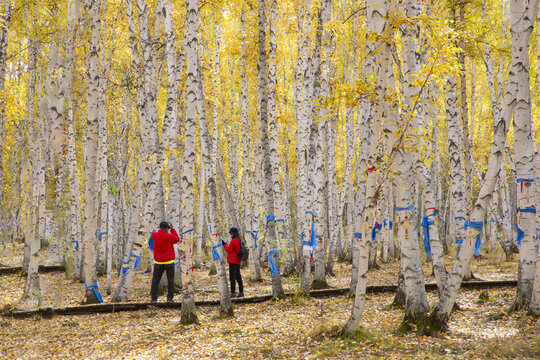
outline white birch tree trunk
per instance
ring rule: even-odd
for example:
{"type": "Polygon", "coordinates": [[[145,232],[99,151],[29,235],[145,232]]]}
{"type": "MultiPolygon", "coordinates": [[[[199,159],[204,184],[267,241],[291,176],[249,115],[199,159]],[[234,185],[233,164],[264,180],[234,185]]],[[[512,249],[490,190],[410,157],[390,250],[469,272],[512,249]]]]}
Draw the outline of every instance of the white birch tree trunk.
{"type": "MultiPolygon", "coordinates": [[[[375,220],[376,203],[378,194],[376,193],[377,185],[378,144],[380,136],[380,121],[375,120],[371,122],[369,150],[366,163],[367,171],[366,181],[364,222],[362,226],[362,239],[360,240],[358,256],[358,277],[356,282],[355,297],[351,314],[346,324],[343,329],[344,333],[353,333],[358,330],[364,309],[367,280],[369,249],[367,234],[375,220]]],[[[387,9],[385,0],[367,0],[367,29],[381,35],[386,25],[387,9]]],[[[364,72],[368,74],[374,73],[377,69],[372,65],[376,62],[367,61],[364,72]]],[[[375,42],[368,42],[368,54],[374,57],[375,42]]],[[[384,96],[384,87],[380,87],[380,82],[377,87],[377,97],[382,100],[384,96]]],[[[361,108],[365,105],[367,110],[370,108],[362,103],[361,108]]],[[[369,114],[369,109],[364,115],[369,114]]]]}
{"type": "Polygon", "coordinates": [[[90,15],[90,49],[87,73],[87,113],[85,167],[85,193],[84,220],[84,260],[85,292],[85,303],[92,303],[101,302],[98,289],[96,262],[97,228],[97,182],[98,178],[97,169],[98,131],[99,124],[98,107],[99,85],[99,67],[101,8],[101,0],[89,0],[86,5],[90,15]]]}
{"type": "MultiPolygon", "coordinates": [[[[267,64],[265,44],[266,44],[266,9],[265,0],[259,0],[258,22],[259,30],[258,34],[259,54],[259,93],[261,124],[261,137],[264,166],[264,203],[263,212],[265,217],[273,216],[273,220],[267,221],[264,234],[264,240],[269,246],[272,251],[269,257],[271,256],[276,267],[280,269],[279,239],[276,238],[276,219],[281,219],[280,215],[275,212],[282,209],[276,208],[276,198],[281,199],[281,193],[279,181],[279,159],[277,153],[277,148],[272,148],[271,145],[277,146],[277,139],[271,141],[269,134],[269,123],[275,122],[275,89],[276,85],[275,68],[275,62],[267,75],[267,64]],[[268,81],[270,92],[267,88],[268,81]],[[271,115],[274,119],[268,119],[271,115]]],[[[276,17],[277,7],[277,3],[273,3],[271,7],[270,42],[271,59],[275,60],[275,47],[276,41],[274,17],[276,17]]],[[[283,297],[284,293],[281,282],[281,272],[272,272],[272,289],[273,297],[278,298],[283,297]]],[[[277,128],[275,134],[277,138],[277,128]]]]}
{"type": "Polygon", "coordinates": [[[195,140],[197,109],[197,85],[198,42],[197,38],[199,13],[198,8],[198,0],[187,0],[187,13],[185,29],[186,53],[187,58],[186,81],[185,135],[183,172],[181,180],[182,198],[182,235],[181,244],[183,253],[181,266],[184,278],[182,296],[181,324],[190,324],[198,322],[195,305],[192,260],[193,242],[191,230],[193,226],[193,208],[194,204],[193,193],[193,169],[196,161],[195,148],[195,140]]]}
{"type": "Polygon", "coordinates": [[[427,331],[445,331],[448,327],[448,321],[462,281],[468,270],[473,254],[474,243],[482,228],[482,224],[497,178],[501,171],[501,165],[505,149],[507,132],[510,120],[515,108],[519,106],[526,108],[526,104],[530,104],[530,98],[528,74],[527,57],[519,56],[527,53],[527,39],[526,32],[527,26],[521,26],[523,18],[529,10],[525,10],[524,0],[513,2],[511,27],[513,56],[508,85],[504,99],[504,104],[500,119],[494,119],[494,138],[484,181],[469,221],[472,226],[468,228],[465,241],[461,247],[449,276],[447,284],[441,296],[430,315],[427,323],[428,327],[427,331]],[[521,94],[522,98],[518,101],[518,89],[529,95],[529,100],[521,94]]]}
{"type": "MultiPolygon", "coordinates": [[[[312,287],[314,289],[320,289],[328,287],[326,276],[325,258],[326,249],[324,244],[329,235],[326,231],[328,222],[326,199],[326,188],[328,183],[325,175],[326,171],[325,166],[324,155],[327,151],[328,142],[326,137],[327,133],[327,119],[326,121],[327,110],[320,109],[313,115],[318,117],[318,123],[315,123],[317,135],[317,140],[315,146],[315,175],[314,182],[315,200],[314,209],[316,216],[316,240],[317,247],[314,252],[314,260],[315,266],[312,287]]],[[[314,86],[314,99],[323,98],[329,96],[328,71],[327,62],[326,58],[328,54],[324,53],[321,58],[323,31],[325,25],[329,20],[332,1],[328,0],[324,0],[321,4],[319,19],[316,35],[314,61],[316,86],[314,86]]],[[[326,41],[329,38],[327,29],[324,35],[326,41]]]]}
{"type": "Polygon", "coordinates": [[[446,95],[446,118],[448,126],[448,150],[450,158],[450,174],[451,180],[450,189],[450,206],[451,212],[450,216],[451,232],[451,239],[458,245],[458,249],[463,242],[465,237],[464,224],[466,220],[466,213],[464,193],[465,189],[464,181],[463,177],[464,169],[460,156],[461,144],[460,146],[459,122],[458,111],[456,102],[457,98],[455,93],[456,83],[454,77],[450,76],[447,80],[446,95]]]}
{"type": "MultiPolygon", "coordinates": [[[[539,249],[536,266],[536,270],[531,298],[531,301],[529,306],[530,312],[537,316],[540,315],[540,249],[539,249]]],[[[535,183],[537,190],[535,196],[535,203],[539,205],[540,201],[538,191],[539,184],[535,183]]],[[[536,15],[537,17],[537,29],[540,23],[540,11],[538,11],[536,15]]],[[[537,31],[537,47],[540,43],[540,32],[537,31]]],[[[537,59],[540,59],[540,48],[537,48],[537,59]]],[[[540,74],[537,74],[537,83],[540,78],[540,74]]],[[[538,222],[538,212],[537,215],[537,227],[540,222],[538,222]]],[[[536,154],[537,159],[536,162],[538,161],[538,150],[536,154]]],[[[540,70],[540,63],[536,64],[540,70]]],[[[535,179],[539,180],[538,175],[535,179]]],[[[537,233],[537,237],[540,236],[537,233]]],[[[538,171],[538,167],[536,170],[538,171]]]]}
{"type": "Polygon", "coordinates": [[[28,124],[28,153],[31,160],[31,173],[29,190],[30,190],[27,213],[25,237],[25,252],[28,247],[28,258],[27,277],[24,292],[20,302],[21,305],[34,308],[40,305],[41,301],[41,292],[40,277],[38,271],[39,261],[40,241],[36,233],[37,221],[37,207],[39,199],[38,197],[37,186],[40,180],[38,176],[39,148],[37,141],[38,134],[36,129],[35,112],[36,72],[37,52],[37,44],[35,38],[30,31],[30,24],[36,24],[35,19],[31,14],[30,1],[24,7],[29,41],[28,56],[28,93],[26,106],[27,110],[28,124]],[[30,20],[32,16],[32,23],[30,20]]]}
{"type": "MultiPolygon", "coordinates": [[[[244,215],[246,226],[246,234],[249,230],[251,236],[247,236],[251,256],[248,259],[251,281],[261,281],[259,256],[257,256],[258,250],[257,238],[259,233],[259,228],[258,217],[254,211],[255,207],[256,197],[254,188],[256,176],[252,170],[252,163],[250,155],[252,151],[251,140],[251,135],[249,119],[248,79],[247,79],[245,59],[245,34],[242,39],[243,44],[242,48],[241,65],[241,101],[243,126],[248,136],[243,137],[243,165],[244,169],[243,178],[243,203],[244,215]]],[[[242,32],[245,33],[245,12],[243,9],[242,16],[242,32]]],[[[215,130],[217,133],[217,123],[215,130]]]]}
{"type": "MultiPolygon", "coordinates": [[[[221,244],[220,224],[218,216],[218,204],[217,183],[218,169],[217,165],[218,155],[218,147],[219,137],[212,139],[207,124],[203,122],[203,118],[199,115],[199,132],[201,135],[201,149],[202,161],[201,166],[205,169],[208,194],[208,208],[211,245],[213,249],[212,254],[213,258],[213,262],[216,267],[218,278],[218,286],[220,297],[220,317],[230,317],[234,316],[230,294],[230,290],[227,281],[226,271],[225,267],[226,255],[221,244]],[[217,251],[217,257],[213,254],[217,251]]],[[[221,35],[221,24],[219,24],[216,36],[216,63],[214,77],[214,96],[219,92],[219,78],[220,58],[219,54],[221,35]]],[[[213,130],[218,131],[219,110],[215,99],[213,110],[213,130]]]]}
{"type": "Polygon", "coordinates": [[[82,248],[81,215],[80,192],[78,177],[75,143],[74,126],[75,121],[73,112],[72,93],[73,71],[75,51],[75,42],[77,38],[78,28],[77,24],[80,16],[80,1],[74,0],[71,4],[66,40],[66,53],[65,55],[66,61],[64,73],[64,92],[67,110],[67,118],[68,140],[67,155],[70,197],[69,204],[70,211],[69,216],[69,246],[72,250],[73,264],[73,278],[76,280],[82,280],[82,268],[81,264],[82,256],[82,248]]]}
{"type": "Polygon", "coordinates": [[[537,14],[538,6],[538,1],[515,0],[510,3],[512,48],[512,69],[515,73],[515,84],[508,84],[516,87],[516,102],[513,119],[515,160],[517,188],[517,225],[524,233],[520,246],[520,256],[519,260],[517,294],[513,308],[517,310],[523,307],[528,307],[531,299],[538,255],[538,245],[536,233],[536,215],[534,181],[540,181],[535,175],[534,166],[536,147],[533,135],[532,118],[532,100],[530,87],[529,60],[529,48],[528,44],[534,27],[534,20],[537,14]]]}
{"type": "MultiPolygon", "coordinates": [[[[10,0],[4,0],[3,3],[4,9],[0,23],[0,90],[3,94],[5,88],[6,65],[7,59],[8,42],[9,28],[10,28],[13,11],[10,0]]],[[[5,129],[5,105],[4,96],[0,101],[0,159],[3,159],[2,155],[5,149],[4,145],[5,129]]],[[[3,172],[3,162],[0,160],[0,216],[3,216],[2,206],[4,195],[3,187],[4,183],[3,172]]]]}

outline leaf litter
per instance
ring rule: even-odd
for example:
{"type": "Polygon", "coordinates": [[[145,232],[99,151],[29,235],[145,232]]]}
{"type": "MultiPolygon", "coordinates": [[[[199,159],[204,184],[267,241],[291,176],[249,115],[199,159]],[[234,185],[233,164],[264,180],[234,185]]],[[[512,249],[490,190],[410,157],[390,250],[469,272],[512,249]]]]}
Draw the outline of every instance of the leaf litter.
{"type": "MultiPolygon", "coordinates": [[[[0,322],[0,359],[61,359],[65,358],[96,359],[355,359],[363,358],[384,359],[475,359],[540,358],[540,322],[524,313],[505,314],[514,299],[515,289],[501,288],[488,290],[489,299],[479,301],[481,290],[461,290],[457,300],[462,310],[453,312],[449,324],[449,331],[438,338],[418,336],[414,333],[399,335],[395,332],[403,318],[403,310],[391,307],[394,294],[368,294],[360,330],[355,336],[340,336],[339,332],[349,317],[353,299],[348,296],[317,298],[290,297],[283,300],[252,304],[234,304],[235,318],[220,320],[218,307],[198,307],[199,324],[187,327],[180,324],[180,311],[176,309],[161,309],[151,308],[143,311],[56,317],[45,319],[38,316],[27,319],[2,318],[0,322]]],[[[41,274],[44,291],[43,306],[61,307],[79,305],[83,298],[83,285],[70,279],[63,273],[41,274]]],[[[471,267],[475,275],[485,280],[514,280],[517,273],[517,261],[504,262],[495,254],[474,261],[471,267]]],[[[22,295],[25,279],[17,274],[0,276],[0,306],[14,307],[22,295]]],[[[196,300],[218,299],[216,288],[217,278],[204,268],[195,270],[196,300]]],[[[395,284],[399,265],[398,261],[382,265],[382,270],[370,270],[369,286],[395,284]]],[[[263,271],[263,282],[250,282],[248,268],[242,270],[247,296],[266,295],[271,294],[270,275],[263,271]]],[[[137,273],[131,295],[131,302],[145,302],[149,300],[150,274],[137,273]]],[[[350,281],[350,264],[336,263],[335,276],[328,278],[329,286],[336,288],[347,287],[350,281]]],[[[298,276],[283,278],[284,290],[295,294],[301,281],[298,276]]],[[[6,264],[14,249],[7,246],[0,248],[0,263],[6,264]]],[[[426,283],[435,282],[428,263],[423,265],[426,283]]],[[[110,299],[105,290],[106,278],[100,276],[101,291],[106,303],[110,299]]],[[[438,298],[436,292],[429,292],[427,296],[432,307],[438,298]]],[[[118,277],[116,273],[113,277],[113,289],[118,277]]]]}

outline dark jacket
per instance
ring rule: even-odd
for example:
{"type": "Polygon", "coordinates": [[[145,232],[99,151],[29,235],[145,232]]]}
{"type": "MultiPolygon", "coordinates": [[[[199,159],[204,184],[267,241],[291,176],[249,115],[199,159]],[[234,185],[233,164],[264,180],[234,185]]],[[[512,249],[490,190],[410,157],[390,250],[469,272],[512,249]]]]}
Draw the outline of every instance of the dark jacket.
{"type": "Polygon", "coordinates": [[[162,229],[152,234],[152,236],[154,243],[154,259],[156,263],[165,264],[169,263],[173,263],[175,259],[175,253],[174,249],[173,244],[178,243],[180,239],[175,229],[171,229],[171,233],[169,233],[165,230],[162,229]]]}
{"type": "Polygon", "coordinates": [[[231,240],[230,240],[229,244],[224,244],[224,248],[227,253],[227,262],[229,263],[236,264],[240,265],[241,263],[237,255],[240,250],[241,246],[240,241],[238,238],[234,237],[231,236],[231,240]]]}

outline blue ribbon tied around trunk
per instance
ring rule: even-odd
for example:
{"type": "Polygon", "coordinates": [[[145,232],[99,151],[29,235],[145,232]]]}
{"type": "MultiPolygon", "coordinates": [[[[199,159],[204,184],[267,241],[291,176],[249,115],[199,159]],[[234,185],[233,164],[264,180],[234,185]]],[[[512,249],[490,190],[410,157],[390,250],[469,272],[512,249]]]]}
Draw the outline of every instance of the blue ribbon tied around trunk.
{"type": "Polygon", "coordinates": [[[154,244],[153,237],[152,237],[154,232],[150,232],[150,236],[148,242],[148,248],[152,251],[154,251],[154,244]]]}
{"type": "Polygon", "coordinates": [[[375,241],[376,235],[376,231],[382,229],[382,225],[380,223],[376,222],[375,221],[374,227],[373,225],[371,236],[371,240],[372,242],[375,241]]]}
{"type": "Polygon", "coordinates": [[[278,250],[276,249],[274,249],[270,251],[268,256],[269,264],[271,272],[271,276],[272,278],[280,274],[280,271],[278,267],[274,263],[272,255],[274,254],[278,254],[278,250]]]}
{"type": "Polygon", "coordinates": [[[483,222],[481,221],[466,221],[464,225],[465,230],[466,230],[470,227],[479,231],[479,233],[476,240],[474,248],[474,255],[476,256],[480,256],[481,237],[481,233],[483,226],[483,222]]]}
{"type": "Polygon", "coordinates": [[[245,232],[251,234],[252,237],[254,242],[254,248],[256,249],[258,248],[257,239],[259,231],[260,230],[245,230],[245,232]]]}
{"type": "Polygon", "coordinates": [[[218,247],[223,246],[223,242],[221,241],[219,241],[217,245],[213,246],[212,247],[212,254],[213,262],[218,262],[222,263],[222,259],[218,251],[217,250],[218,247]]]}
{"type": "Polygon", "coordinates": [[[99,285],[97,281],[96,282],[96,283],[90,286],[87,286],[86,281],[84,284],[86,291],[93,291],[99,303],[103,303],[103,300],[101,295],[97,289],[99,285]]]}
{"type": "MultiPolygon", "coordinates": [[[[519,221],[516,221],[517,238],[516,241],[518,246],[520,246],[521,242],[524,237],[524,231],[519,228],[519,221]]],[[[517,209],[517,212],[526,213],[537,213],[536,208],[527,208],[523,209],[517,209]]],[[[533,179],[519,179],[517,180],[531,181],[535,179],[533,179]]]]}
{"type": "Polygon", "coordinates": [[[434,220],[429,220],[429,217],[434,216],[437,214],[435,213],[425,215],[422,219],[421,225],[424,229],[424,248],[427,256],[431,258],[430,237],[429,230],[429,226],[434,225],[434,220]]]}

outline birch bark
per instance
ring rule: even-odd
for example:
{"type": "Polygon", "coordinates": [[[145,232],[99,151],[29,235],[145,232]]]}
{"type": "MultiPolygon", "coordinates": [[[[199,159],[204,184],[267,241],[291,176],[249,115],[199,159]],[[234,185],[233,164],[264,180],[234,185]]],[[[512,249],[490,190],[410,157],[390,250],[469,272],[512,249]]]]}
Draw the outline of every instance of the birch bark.
{"type": "Polygon", "coordinates": [[[504,104],[500,119],[494,119],[494,138],[484,182],[481,187],[479,195],[471,214],[469,222],[472,226],[468,228],[465,240],[462,245],[450,274],[447,285],[429,317],[427,331],[447,331],[449,317],[457,296],[457,292],[466,273],[473,255],[473,245],[482,228],[483,220],[495,186],[496,180],[500,173],[502,161],[506,143],[506,137],[510,119],[515,109],[514,122],[530,122],[530,117],[523,116],[523,112],[528,106],[530,114],[530,95],[528,73],[528,50],[527,42],[532,28],[530,24],[531,15],[536,13],[537,3],[531,7],[526,6],[524,0],[512,2],[511,20],[512,50],[512,63],[509,75],[509,81],[504,100],[504,104]],[[535,8],[533,13],[531,8],[535,8]]]}
{"type": "MultiPolygon", "coordinates": [[[[220,226],[217,201],[218,197],[216,184],[217,174],[218,144],[219,138],[211,138],[207,124],[203,122],[203,118],[199,116],[199,132],[201,135],[201,142],[202,162],[201,167],[204,166],[206,175],[206,181],[208,193],[208,215],[211,230],[210,234],[214,265],[216,266],[218,278],[218,287],[220,295],[220,317],[229,317],[234,316],[230,294],[230,290],[228,286],[224,261],[225,255],[220,239],[220,226]],[[213,254],[217,251],[217,257],[213,254]]],[[[219,78],[220,58],[219,54],[221,35],[221,27],[219,23],[216,37],[216,63],[214,77],[214,95],[217,95],[219,91],[219,78]]],[[[217,132],[218,120],[219,116],[217,102],[214,102],[213,127],[217,132]]]]}
{"type": "Polygon", "coordinates": [[[251,256],[248,258],[250,273],[250,277],[251,281],[257,281],[261,280],[259,258],[257,255],[257,237],[259,233],[258,224],[258,218],[252,210],[255,199],[253,186],[255,175],[252,171],[252,167],[250,154],[252,153],[252,141],[250,120],[249,115],[250,111],[249,102],[249,88],[246,64],[246,16],[245,7],[242,7],[241,19],[242,46],[240,63],[241,89],[241,103],[242,123],[247,135],[242,138],[243,150],[243,166],[244,170],[242,179],[243,183],[243,207],[244,217],[247,227],[245,232],[249,231],[251,236],[247,236],[251,256]]]}
{"type": "MultiPolygon", "coordinates": [[[[355,296],[351,315],[343,329],[343,333],[353,333],[358,330],[364,307],[367,281],[369,246],[366,234],[375,220],[375,213],[378,194],[376,193],[377,187],[377,171],[376,167],[378,162],[378,142],[380,135],[380,121],[375,120],[371,122],[369,151],[366,163],[367,163],[365,214],[364,216],[365,220],[362,226],[362,231],[363,235],[359,245],[358,276],[356,283],[355,296]]],[[[367,0],[367,19],[366,19],[368,30],[380,34],[385,30],[387,13],[388,10],[386,0],[367,0]]],[[[372,63],[368,60],[365,67],[365,74],[373,74],[376,70],[372,63]]],[[[375,42],[368,42],[368,58],[374,56],[375,42]]],[[[382,99],[384,95],[380,86],[377,86],[377,98],[382,99]]],[[[363,115],[369,114],[369,109],[363,115]]]]}
{"type": "MultiPolygon", "coordinates": [[[[0,90],[3,94],[5,87],[5,79],[6,71],[7,53],[9,29],[10,28],[13,11],[10,0],[3,0],[4,12],[0,21],[0,90]]],[[[5,106],[4,95],[0,100],[0,159],[3,159],[2,155],[5,149],[4,145],[5,129],[5,106]]],[[[0,161],[0,216],[3,215],[2,206],[4,195],[3,187],[4,183],[3,174],[3,161],[0,161]]]]}
{"type": "Polygon", "coordinates": [[[181,179],[182,199],[182,238],[181,240],[184,254],[182,258],[182,271],[184,275],[182,297],[181,324],[190,324],[198,322],[195,305],[192,260],[191,254],[193,250],[193,240],[190,234],[193,222],[193,208],[194,204],[193,193],[193,168],[196,161],[195,146],[195,140],[197,108],[196,109],[198,85],[197,82],[198,42],[197,38],[199,13],[198,10],[198,0],[187,0],[187,13],[185,29],[186,51],[187,60],[186,79],[186,94],[184,160],[183,174],[181,179]]]}
{"type": "MultiPolygon", "coordinates": [[[[276,198],[282,199],[279,182],[279,159],[277,155],[277,149],[270,146],[277,146],[277,139],[269,139],[269,124],[272,131],[272,122],[275,123],[275,89],[276,85],[275,70],[275,61],[271,66],[269,74],[267,74],[266,43],[266,7],[265,0],[259,0],[258,22],[259,33],[259,93],[261,124],[261,137],[264,165],[264,213],[267,218],[264,236],[265,241],[270,247],[270,256],[278,270],[280,266],[279,241],[276,237],[276,221],[282,217],[275,212],[281,210],[275,206],[276,198]],[[266,86],[269,82],[269,92],[266,86]]],[[[271,61],[275,60],[276,44],[275,26],[277,7],[277,3],[273,2],[270,8],[271,13],[270,28],[270,41],[271,61]]],[[[283,297],[284,293],[281,282],[281,271],[272,272],[272,289],[273,297],[278,298],[283,297]]]]}
{"type": "Polygon", "coordinates": [[[78,28],[77,24],[80,16],[80,1],[74,0],[71,4],[66,40],[66,62],[63,81],[65,90],[64,91],[67,110],[68,148],[67,146],[70,198],[69,231],[70,235],[69,240],[69,244],[72,251],[74,269],[73,276],[75,280],[82,280],[82,275],[81,271],[82,249],[79,244],[82,242],[80,191],[78,177],[74,131],[74,120],[72,97],[73,68],[74,64],[75,48],[75,42],[77,38],[78,28]]]}
{"type": "Polygon", "coordinates": [[[88,66],[87,71],[87,103],[86,142],[85,165],[85,188],[84,227],[85,239],[83,243],[84,249],[85,303],[91,303],[101,302],[99,297],[96,266],[97,224],[97,155],[99,119],[98,114],[99,76],[100,31],[101,25],[101,0],[89,0],[86,4],[90,17],[90,49],[88,66]]]}
{"type": "Polygon", "coordinates": [[[520,247],[520,256],[519,260],[517,294],[513,308],[518,309],[529,306],[531,299],[538,255],[538,245],[536,233],[536,212],[534,190],[535,173],[534,165],[536,146],[533,138],[531,96],[529,73],[530,65],[529,60],[528,43],[534,27],[534,20],[537,14],[538,6],[538,1],[515,0],[510,3],[510,15],[512,46],[512,69],[515,73],[514,84],[508,84],[516,87],[516,101],[513,120],[515,161],[517,188],[517,226],[524,232],[520,247]]]}
{"type": "Polygon", "coordinates": [[[451,192],[450,203],[450,207],[452,211],[450,215],[451,231],[451,236],[458,246],[462,244],[465,236],[464,225],[467,216],[465,205],[464,191],[465,191],[463,178],[464,168],[460,158],[460,151],[461,147],[460,142],[458,111],[456,102],[457,98],[455,93],[456,83],[454,78],[451,76],[447,79],[446,96],[446,118],[448,126],[448,139],[449,143],[448,148],[450,159],[450,164],[451,182],[450,186],[451,192]]]}
{"type": "MultiPolygon", "coordinates": [[[[408,174],[412,173],[413,161],[412,154],[399,147],[396,152],[394,163],[396,168],[400,172],[400,176],[396,178],[394,191],[396,198],[396,210],[397,214],[396,221],[398,228],[398,237],[401,241],[401,270],[404,276],[405,292],[405,315],[400,330],[404,330],[409,327],[411,323],[418,323],[423,320],[429,310],[422,271],[420,253],[418,244],[417,217],[421,212],[410,206],[414,204],[412,195],[413,191],[412,177],[408,174]]],[[[414,84],[414,78],[417,65],[418,30],[416,25],[409,24],[402,27],[402,38],[404,48],[403,61],[403,96],[405,104],[405,110],[402,116],[406,119],[411,119],[414,125],[414,119],[417,115],[422,113],[421,106],[418,96],[418,89],[414,84]]],[[[414,18],[420,14],[419,4],[413,0],[405,2],[404,10],[407,17],[414,18]]]]}
{"type": "MultiPolygon", "coordinates": [[[[530,312],[536,315],[536,316],[540,315],[540,250],[538,256],[536,260],[536,270],[532,292],[530,305],[529,306],[530,312]]],[[[535,184],[537,190],[535,196],[535,203],[539,205],[540,201],[538,191],[539,184],[535,184]]],[[[537,30],[540,23],[540,8],[536,15],[537,17],[536,21],[537,25],[537,30]]],[[[540,31],[537,34],[537,46],[540,45],[540,31]]],[[[537,59],[540,59],[540,47],[537,50],[537,59]]],[[[536,163],[538,163],[538,157],[539,155],[537,150],[536,155],[536,163]]],[[[537,74],[537,83],[540,78],[540,74],[537,74]]],[[[536,65],[540,68],[540,62],[536,65]]],[[[539,222],[537,217],[537,227],[539,222]]],[[[537,175],[536,178],[538,181],[539,177],[537,175]]],[[[540,236],[538,233],[537,238],[540,236]]],[[[537,170],[536,168],[538,175],[538,167],[537,170]]]]}
{"type": "Polygon", "coordinates": [[[37,44],[34,35],[31,31],[30,23],[35,25],[36,22],[34,17],[30,21],[31,7],[35,9],[35,2],[27,2],[24,7],[29,40],[28,61],[28,69],[29,75],[27,104],[26,104],[28,120],[28,148],[31,159],[31,172],[32,182],[30,186],[29,204],[25,237],[25,248],[27,248],[26,243],[29,243],[27,276],[24,293],[19,303],[30,308],[38,307],[41,302],[41,292],[40,277],[38,271],[39,262],[40,240],[36,234],[37,222],[37,209],[39,198],[37,186],[40,180],[38,171],[40,159],[39,158],[38,129],[36,129],[35,112],[36,73],[37,51],[37,44]]]}

